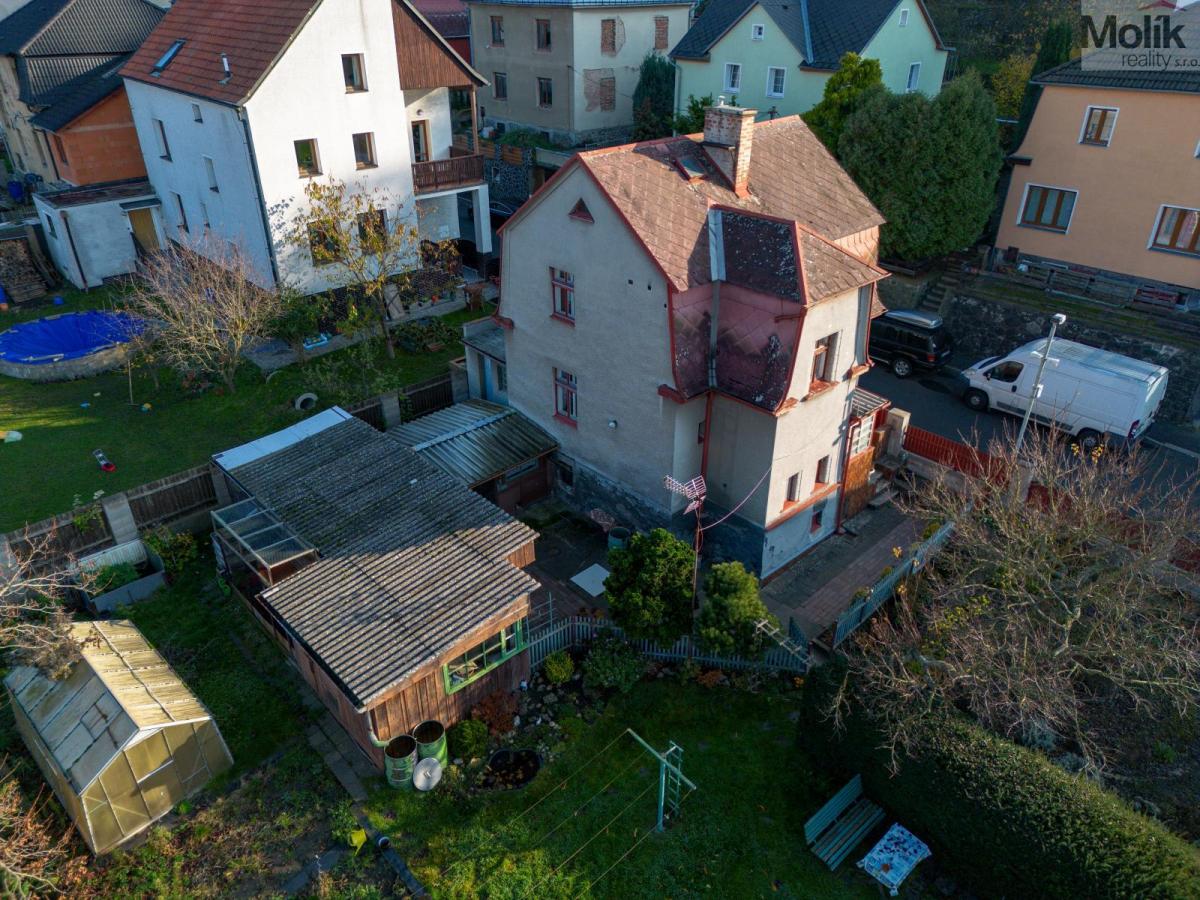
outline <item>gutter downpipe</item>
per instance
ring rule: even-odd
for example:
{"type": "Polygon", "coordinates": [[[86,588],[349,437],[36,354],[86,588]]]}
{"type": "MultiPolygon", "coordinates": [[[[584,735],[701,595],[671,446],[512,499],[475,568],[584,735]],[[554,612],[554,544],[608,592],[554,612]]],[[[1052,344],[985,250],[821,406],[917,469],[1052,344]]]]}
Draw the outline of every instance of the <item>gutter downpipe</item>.
{"type": "Polygon", "coordinates": [[[77,251],[76,245],[70,225],[68,213],[64,210],[61,214],[61,218],[67,235],[69,244],[73,258],[83,283],[82,288],[85,292],[89,291],[88,279],[83,267],[77,251]]]}
{"type": "Polygon", "coordinates": [[[248,156],[251,163],[251,171],[259,204],[260,215],[264,231],[264,238],[266,242],[274,287],[278,288],[280,284],[279,269],[274,244],[271,237],[271,232],[266,203],[259,172],[259,167],[250,133],[250,129],[244,106],[237,106],[236,114],[243,127],[243,135],[248,156]]]}

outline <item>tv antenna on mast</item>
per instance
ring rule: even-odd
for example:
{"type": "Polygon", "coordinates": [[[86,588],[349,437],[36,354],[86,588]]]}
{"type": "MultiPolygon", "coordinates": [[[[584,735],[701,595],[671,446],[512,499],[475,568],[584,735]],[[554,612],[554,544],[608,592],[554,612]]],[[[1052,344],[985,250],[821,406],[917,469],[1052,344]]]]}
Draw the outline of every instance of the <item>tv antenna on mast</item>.
{"type": "Polygon", "coordinates": [[[667,474],[664,478],[664,485],[668,491],[687,498],[689,502],[683,514],[695,513],[695,534],[693,544],[694,555],[693,584],[693,612],[697,605],[697,589],[699,561],[702,537],[701,516],[707,489],[703,476],[698,476],[686,482],[681,482],[667,474]]]}

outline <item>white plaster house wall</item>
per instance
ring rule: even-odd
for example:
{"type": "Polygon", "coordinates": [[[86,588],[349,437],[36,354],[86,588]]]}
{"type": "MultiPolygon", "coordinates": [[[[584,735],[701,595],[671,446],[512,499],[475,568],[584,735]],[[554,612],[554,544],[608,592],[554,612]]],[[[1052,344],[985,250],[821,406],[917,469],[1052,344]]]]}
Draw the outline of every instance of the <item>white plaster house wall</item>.
{"type": "Polygon", "coordinates": [[[254,165],[243,122],[233,107],[126,79],[125,84],[149,180],[162,203],[161,215],[167,238],[203,250],[204,220],[206,211],[212,239],[237,244],[250,267],[255,281],[266,286],[273,284],[272,263],[254,172],[254,165]],[[163,159],[154,121],[162,121],[171,159],[163,159]],[[211,191],[204,156],[212,159],[219,191],[211,191]],[[176,195],[182,202],[190,230],[183,232],[176,195]],[[201,121],[196,121],[195,107],[199,108],[201,121]]]}
{"type": "MultiPolygon", "coordinates": [[[[399,75],[391,8],[388,0],[326,0],[320,4],[246,104],[265,202],[268,210],[288,205],[285,221],[305,207],[304,188],[306,179],[298,174],[294,145],[295,140],[316,139],[322,177],[333,176],[355,189],[385,191],[395,202],[388,216],[414,216],[411,135],[399,75]],[[362,54],[367,91],[346,93],[340,56],[355,53],[362,54]],[[356,165],[352,135],[364,132],[373,133],[377,166],[361,170],[356,165]]],[[[276,220],[271,225],[280,275],[310,293],[337,285],[337,266],[312,267],[308,249],[282,245],[281,235],[286,223],[276,220]]]]}
{"type": "MultiPolygon", "coordinates": [[[[595,184],[577,167],[544,190],[535,215],[516,220],[504,233],[502,248],[505,282],[501,313],[515,325],[506,337],[509,402],[557,439],[565,455],[579,458],[650,505],[666,511],[670,497],[661,484],[663,476],[674,471],[677,404],[658,396],[658,386],[672,383],[665,279],[595,184]],[[575,326],[551,318],[550,267],[575,273],[575,326]],[[554,368],[570,370],[578,381],[578,422],[576,427],[555,418],[554,368]],[[594,217],[594,225],[569,218],[569,213],[581,197],[594,217]]],[[[689,467],[686,478],[698,472],[689,467]]]]}
{"type": "Polygon", "coordinates": [[[121,204],[132,198],[124,197],[100,203],[84,204],[58,209],[46,202],[42,195],[35,195],[34,203],[42,220],[46,243],[55,266],[78,288],[98,287],[106,278],[131,272],[136,268],[137,257],[128,217],[121,204]],[[70,244],[72,238],[75,246],[73,253],[70,244]]]}

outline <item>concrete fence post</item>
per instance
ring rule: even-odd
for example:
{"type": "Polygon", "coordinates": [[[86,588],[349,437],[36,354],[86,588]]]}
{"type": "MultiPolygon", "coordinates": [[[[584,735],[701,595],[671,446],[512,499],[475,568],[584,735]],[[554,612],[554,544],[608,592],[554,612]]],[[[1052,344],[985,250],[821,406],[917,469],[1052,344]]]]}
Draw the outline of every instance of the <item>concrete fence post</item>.
{"type": "Polygon", "coordinates": [[[903,452],[904,441],[910,423],[911,415],[908,411],[896,408],[892,408],[888,411],[885,422],[888,432],[885,448],[886,455],[896,458],[900,457],[903,452]]]}
{"type": "Polygon", "coordinates": [[[229,492],[227,483],[223,472],[216,465],[210,465],[209,472],[213,487],[218,509],[224,508],[232,504],[232,498],[229,492]]]}
{"type": "Polygon", "coordinates": [[[389,429],[402,423],[402,413],[398,392],[391,392],[380,396],[382,411],[382,415],[385,427],[389,429]]]}

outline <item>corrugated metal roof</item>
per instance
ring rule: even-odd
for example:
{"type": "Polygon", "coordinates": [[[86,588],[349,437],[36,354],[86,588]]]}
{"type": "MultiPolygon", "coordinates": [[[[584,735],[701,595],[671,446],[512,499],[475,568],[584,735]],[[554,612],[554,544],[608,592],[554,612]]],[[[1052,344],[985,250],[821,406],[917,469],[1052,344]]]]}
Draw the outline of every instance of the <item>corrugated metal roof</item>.
{"type": "Polygon", "coordinates": [[[319,549],[322,558],[262,594],[267,604],[342,686],[360,710],[448,651],[464,634],[507,612],[539,584],[506,558],[536,538],[536,533],[396,441],[353,417],[231,470],[233,477],[291,528],[319,549]]]}
{"type": "Polygon", "coordinates": [[[452,476],[472,487],[476,486],[555,450],[558,446],[556,441],[530,420],[513,409],[481,400],[469,400],[419,418],[389,430],[388,434],[452,476]]]}
{"type": "Polygon", "coordinates": [[[489,319],[482,322],[473,322],[464,327],[463,343],[502,363],[506,361],[505,336],[501,325],[493,319],[489,319]]]}
{"type": "Polygon", "coordinates": [[[98,621],[73,624],[72,635],[80,643],[82,655],[67,678],[55,681],[30,666],[15,667],[4,681],[77,793],[83,791],[130,741],[142,732],[177,723],[211,720],[211,714],[130,621],[98,621]]]}
{"type": "Polygon", "coordinates": [[[118,56],[40,95],[33,105],[45,105],[43,109],[30,120],[35,127],[51,131],[64,127],[105,98],[123,87],[123,81],[118,71],[127,56],[118,56]]]}

